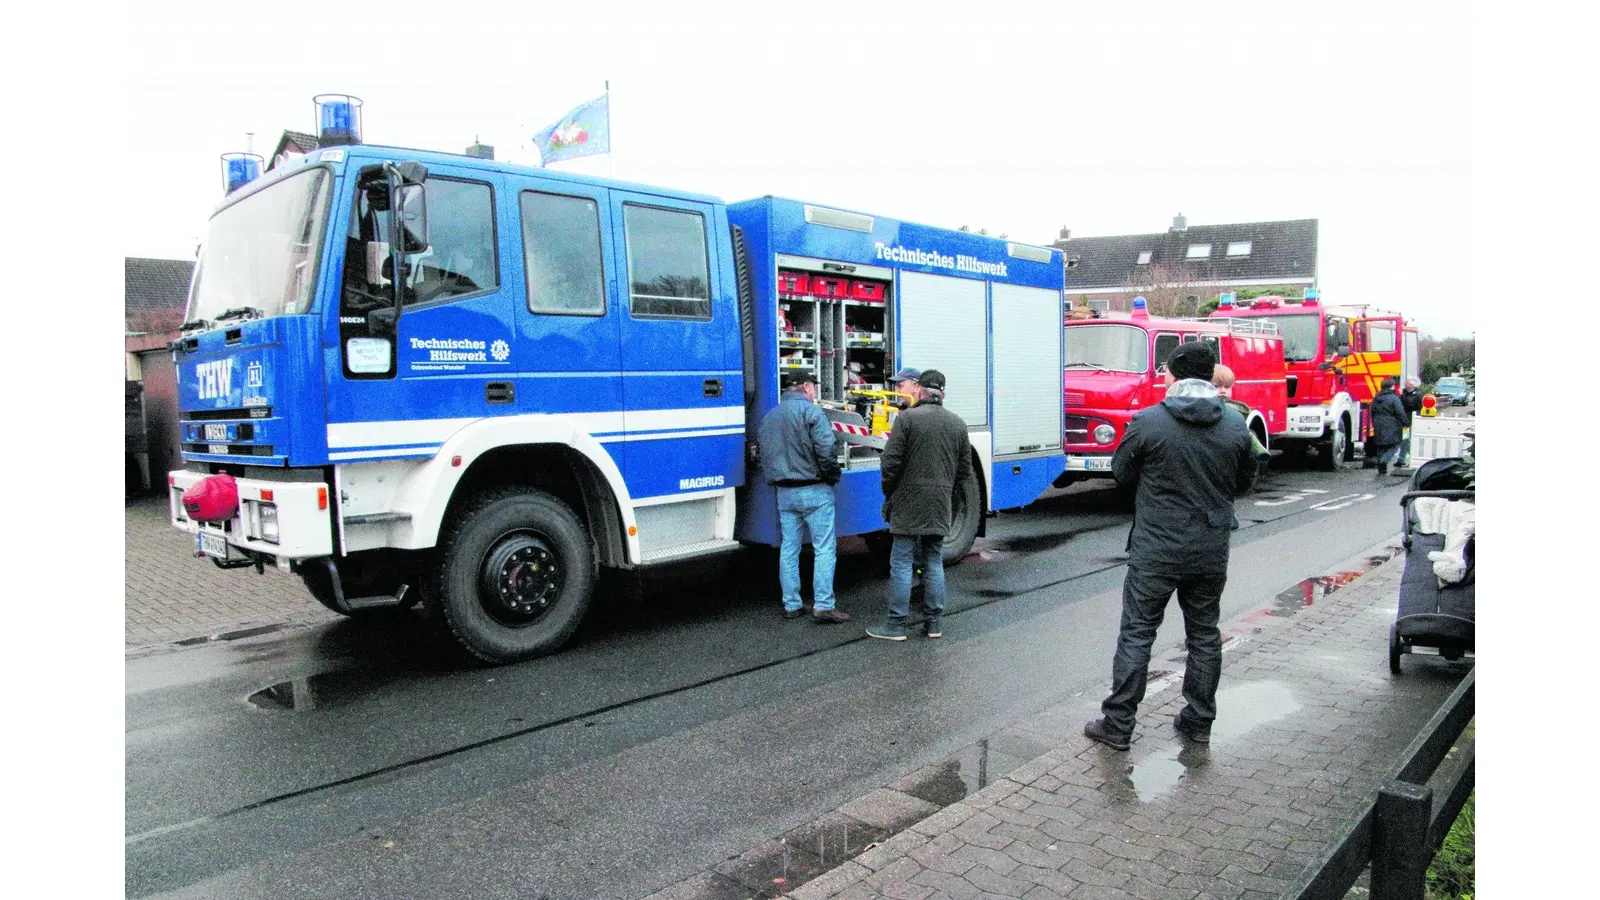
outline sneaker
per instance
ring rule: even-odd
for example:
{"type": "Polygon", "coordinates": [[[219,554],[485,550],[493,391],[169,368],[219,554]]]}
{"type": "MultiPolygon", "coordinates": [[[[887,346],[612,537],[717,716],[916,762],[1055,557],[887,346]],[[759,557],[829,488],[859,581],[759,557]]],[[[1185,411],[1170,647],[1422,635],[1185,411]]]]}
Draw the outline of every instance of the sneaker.
{"type": "Polygon", "coordinates": [[[834,608],[823,610],[817,610],[812,613],[812,619],[816,622],[826,624],[842,623],[852,621],[853,617],[849,614],[834,608]]]}
{"type": "Polygon", "coordinates": [[[937,639],[943,637],[942,625],[938,619],[929,619],[924,623],[923,630],[924,637],[932,639],[937,639]]]}
{"type": "Polygon", "coordinates": [[[1104,718],[1087,723],[1084,728],[1084,735],[1093,740],[1118,751],[1127,751],[1130,747],[1130,736],[1123,736],[1111,731],[1104,718]]]}
{"type": "Polygon", "coordinates": [[[891,641],[907,641],[907,636],[904,626],[883,625],[868,627],[865,632],[868,637],[891,641]]]}
{"type": "Polygon", "coordinates": [[[786,608],[783,613],[783,617],[790,620],[799,618],[807,612],[803,606],[791,610],[786,608]]]}
{"type": "Polygon", "coordinates": [[[1173,724],[1175,731],[1182,736],[1195,743],[1202,744],[1209,744],[1210,725],[1198,725],[1190,723],[1181,712],[1174,716],[1173,724]]]}

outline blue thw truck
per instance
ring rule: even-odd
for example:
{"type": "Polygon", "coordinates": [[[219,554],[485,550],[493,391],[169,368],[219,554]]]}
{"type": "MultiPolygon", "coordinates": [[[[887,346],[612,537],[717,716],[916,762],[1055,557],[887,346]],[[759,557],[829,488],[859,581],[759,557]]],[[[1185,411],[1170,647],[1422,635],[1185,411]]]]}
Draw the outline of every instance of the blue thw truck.
{"type": "MultiPolygon", "coordinates": [[[[229,193],[212,217],[191,287],[185,330],[173,345],[178,371],[183,468],[168,474],[172,525],[195,535],[197,553],[224,567],[274,567],[299,574],[317,600],[346,616],[423,601],[437,611],[466,650],[492,664],[553,652],[572,634],[589,605],[601,567],[632,571],[780,540],[773,486],[763,477],[753,443],[760,418],[777,404],[783,370],[815,371],[830,417],[847,424],[850,389],[883,388],[899,365],[941,369],[949,379],[946,404],[969,424],[976,483],[958,502],[947,557],[965,555],[990,511],[1028,504],[1062,472],[1063,264],[1060,251],[771,196],[730,205],[708,196],[477,158],[348,142],[292,160],[229,193]]],[[[840,440],[838,535],[882,535],[879,447],[840,440]]]]}

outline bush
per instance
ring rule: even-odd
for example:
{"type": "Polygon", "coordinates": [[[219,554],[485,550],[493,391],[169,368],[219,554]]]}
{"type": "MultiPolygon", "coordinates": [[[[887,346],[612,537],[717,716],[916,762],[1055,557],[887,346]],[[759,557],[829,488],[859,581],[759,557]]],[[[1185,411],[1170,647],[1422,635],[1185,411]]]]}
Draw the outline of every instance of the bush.
{"type": "Polygon", "coordinates": [[[1472,900],[1474,889],[1474,811],[1475,791],[1469,797],[1444,840],[1427,873],[1425,900],[1472,900]]]}

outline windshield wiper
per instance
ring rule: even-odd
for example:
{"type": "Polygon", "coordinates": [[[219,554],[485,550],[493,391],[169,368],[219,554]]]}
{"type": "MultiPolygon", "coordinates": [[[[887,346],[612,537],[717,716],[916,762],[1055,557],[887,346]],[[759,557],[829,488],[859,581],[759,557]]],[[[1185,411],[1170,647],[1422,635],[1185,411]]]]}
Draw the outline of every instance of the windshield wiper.
{"type": "Polygon", "coordinates": [[[264,318],[264,314],[262,310],[254,307],[239,307],[226,310],[219,315],[216,321],[221,321],[236,317],[243,317],[249,319],[255,319],[264,318]]]}
{"type": "Polygon", "coordinates": [[[1101,371],[1111,371],[1108,367],[1092,362],[1069,362],[1065,364],[1066,367],[1083,366],[1092,368],[1101,371]]]}

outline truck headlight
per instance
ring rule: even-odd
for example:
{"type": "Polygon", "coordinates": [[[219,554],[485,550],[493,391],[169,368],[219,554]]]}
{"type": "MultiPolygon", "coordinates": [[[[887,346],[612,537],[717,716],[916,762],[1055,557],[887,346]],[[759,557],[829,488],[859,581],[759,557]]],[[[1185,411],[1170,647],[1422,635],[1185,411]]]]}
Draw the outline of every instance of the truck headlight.
{"type": "Polygon", "coordinates": [[[1109,444],[1113,442],[1115,438],[1115,429],[1109,424],[1102,423],[1096,426],[1093,431],[1093,436],[1096,442],[1102,444],[1109,444]]]}
{"type": "Polygon", "coordinates": [[[260,536],[265,542],[279,543],[279,533],[278,512],[275,504],[262,502],[259,506],[259,518],[260,536]]]}

